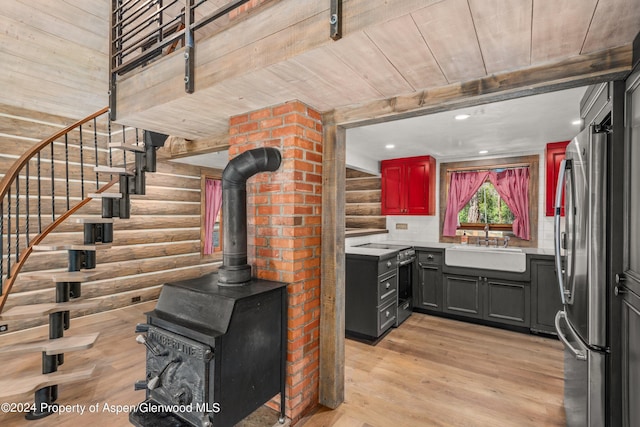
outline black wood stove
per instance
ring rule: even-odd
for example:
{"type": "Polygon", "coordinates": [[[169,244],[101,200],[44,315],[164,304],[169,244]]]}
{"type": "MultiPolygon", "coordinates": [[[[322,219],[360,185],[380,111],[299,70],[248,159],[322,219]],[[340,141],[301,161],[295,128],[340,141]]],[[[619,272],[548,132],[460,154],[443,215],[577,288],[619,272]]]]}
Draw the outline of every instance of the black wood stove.
{"type": "Polygon", "coordinates": [[[255,279],[251,279],[251,268],[247,265],[246,234],[246,180],[255,173],[276,170],[281,162],[280,152],[270,147],[246,152],[232,160],[223,173],[223,206],[224,228],[223,265],[218,272],[194,279],[165,284],[155,309],[147,314],[147,324],[138,326],[137,331],[147,333],[136,338],[147,347],[146,380],[137,383],[135,388],[146,389],[146,398],[130,416],[131,423],[137,426],[157,427],[206,426],[222,427],[233,426],[276,395],[280,394],[280,420],[284,422],[287,327],[287,303],[286,284],[255,279]]]}

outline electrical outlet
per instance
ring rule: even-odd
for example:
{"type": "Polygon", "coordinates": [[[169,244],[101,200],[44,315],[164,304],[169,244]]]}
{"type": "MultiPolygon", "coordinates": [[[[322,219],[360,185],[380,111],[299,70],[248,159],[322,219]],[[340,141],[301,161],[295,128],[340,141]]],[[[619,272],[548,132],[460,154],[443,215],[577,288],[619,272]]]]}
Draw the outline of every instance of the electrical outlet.
{"type": "Polygon", "coordinates": [[[140,302],[141,301],[141,297],[139,296],[135,296],[137,297],[132,297],[131,300],[132,303],[140,302]]]}
{"type": "Polygon", "coordinates": [[[2,324],[4,325],[0,325],[0,333],[7,332],[8,330],[8,325],[6,324],[2,324]]]}
{"type": "Polygon", "coordinates": [[[396,223],[395,228],[398,230],[408,230],[408,224],[406,223],[396,223]]]}

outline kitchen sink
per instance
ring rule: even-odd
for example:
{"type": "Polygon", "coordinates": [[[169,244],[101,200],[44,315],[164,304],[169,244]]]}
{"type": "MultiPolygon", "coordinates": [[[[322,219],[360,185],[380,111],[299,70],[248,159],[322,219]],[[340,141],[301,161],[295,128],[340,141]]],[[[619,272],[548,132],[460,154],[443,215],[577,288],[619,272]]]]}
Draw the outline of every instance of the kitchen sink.
{"type": "Polygon", "coordinates": [[[515,272],[526,272],[526,255],[521,249],[517,248],[489,247],[466,245],[457,245],[450,248],[445,249],[445,264],[449,266],[463,267],[515,272]]]}

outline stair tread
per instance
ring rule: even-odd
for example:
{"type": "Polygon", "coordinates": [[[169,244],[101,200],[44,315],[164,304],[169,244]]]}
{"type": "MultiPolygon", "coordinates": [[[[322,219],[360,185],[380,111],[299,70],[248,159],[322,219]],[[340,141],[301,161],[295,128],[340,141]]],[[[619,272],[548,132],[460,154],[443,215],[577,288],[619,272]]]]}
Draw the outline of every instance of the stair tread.
{"type": "Polygon", "coordinates": [[[113,218],[91,217],[78,217],[80,218],[75,218],[75,223],[88,224],[108,223],[112,223],[114,222],[113,218]]]}
{"type": "Polygon", "coordinates": [[[86,196],[88,197],[93,198],[122,198],[122,194],[120,193],[116,193],[105,192],[101,193],[90,193],[86,196]]]}
{"type": "Polygon", "coordinates": [[[13,307],[3,312],[0,316],[1,320],[14,320],[37,317],[47,315],[58,312],[91,308],[97,307],[100,303],[99,301],[83,300],[75,300],[70,302],[58,303],[35,304],[24,306],[19,306],[13,307]]]}
{"type": "Polygon", "coordinates": [[[38,352],[44,352],[48,355],[54,355],[73,351],[77,351],[91,348],[97,339],[100,333],[96,332],[97,333],[64,337],[56,339],[46,339],[12,345],[0,349],[0,354],[6,355],[9,354],[20,354],[38,352]]]}
{"type": "Polygon", "coordinates": [[[125,175],[134,175],[134,173],[122,167],[97,166],[95,166],[94,169],[95,172],[104,173],[109,173],[125,175]]]}
{"type": "Polygon", "coordinates": [[[119,142],[114,142],[116,143],[110,143],[109,146],[111,148],[117,148],[125,150],[132,151],[144,152],[146,150],[145,149],[144,145],[136,145],[123,143],[119,142]]]}
{"type": "Polygon", "coordinates": [[[24,273],[25,276],[36,279],[51,279],[54,283],[61,282],[70,282],[75,283],[80,282],[84,282],[97,274],[96,272],[80,271],[68,272],[70,271],[59,271],[57,272],[44,272],[24,273]]]}
{"type": "Polygon", "coordinates": [[[85,369],[59,371],[48,374],[39,374],[31,376],[24,376],[17,378],[7,379],[0,381],[0,398],[2,398],[35,392],[37,390],[44,387],[55,385],[65,384],[79,381],[91,378],[95,370],[95,364],[85,369]]]}
{"type": "Polygon", "coordinates": [[[33,247],[33,250],[42,252],[47,251],[78,250],[95,251],[101,249],[107,249],[112,246],[109,244],[84,244],[62,243],[56,244],[40,244],[33,247]]]}

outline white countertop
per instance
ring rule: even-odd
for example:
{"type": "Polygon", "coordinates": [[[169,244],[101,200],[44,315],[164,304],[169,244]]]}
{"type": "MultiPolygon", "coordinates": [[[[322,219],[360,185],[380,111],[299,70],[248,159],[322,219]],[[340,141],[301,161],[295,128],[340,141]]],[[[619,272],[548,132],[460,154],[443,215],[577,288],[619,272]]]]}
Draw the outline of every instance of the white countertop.
{"type": "MultiPolygon", "coordinates": [[[[411,246],[417,249],[425,248],[440,249],[444,249],[460,244],[422,241],[382,240],[384,241],[377,241],[374,243],[383,243],[395,245],[404,245],[411,246]]],[[[345,253],[350,254],[375,256],[380,257],[396,251],[387,249],[376,249],[353,246],[349,246],[345,248],[345,253]]],[[[554,250],[550,248],[520,248],[524,253],[534,255],[541,255],[554,256],[554,250]]]]}

